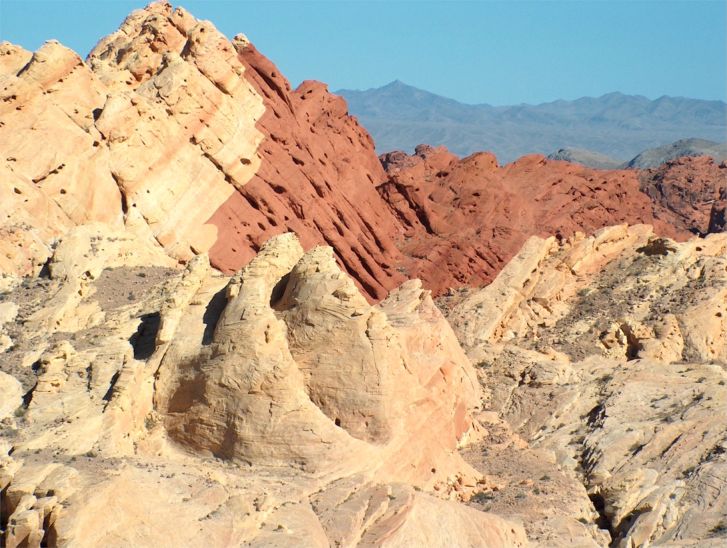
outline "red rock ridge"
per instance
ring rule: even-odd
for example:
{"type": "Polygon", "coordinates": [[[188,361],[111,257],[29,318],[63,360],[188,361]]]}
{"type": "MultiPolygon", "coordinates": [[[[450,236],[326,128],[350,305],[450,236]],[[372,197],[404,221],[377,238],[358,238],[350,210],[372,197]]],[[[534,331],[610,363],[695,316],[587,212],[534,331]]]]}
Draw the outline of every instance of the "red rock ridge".
{"type": "MultiPolygon", "coordinates": [[[[405,263],[407,276],[422,278],[425,286],[440,294],[449,287],[488,284],[531,235],[559,235],[566,238],[578,230],[589,233],[601,227],[623,223],[651,223],[658,234],[678,239],[688,238],[693,217],[687,206],[695,200],[675,203],[674,195],[682,196],[687,180],[703,181],[697,194],[714,195],[715,170],[724,173],[706,159],[681,160],[661,173],[662,194],[639,189],[646,186],[642,181],[644,176],[654,178],[655,174],[643,174],[633,170],[596,170],[563,161],[548,160],[541,155],[529,155],[505,166],[499,166],[493,154],[479,152],[461,160],[442,147],[419,146],[411,157],[398,151],[380,157],[389,175],[389,180],[378,188],[405,233],[398,245],[408,258],[405,263]]],[[[706,231],[709,215],[709,205],[698,212],[695,222],[706,231]]]]}
{"type": "Polygon", "coordinates": [[[720,201],[724,200],[727,189],[727,162],[716,163],[711,157],[686,157],[669,161],[658,167],[644,170],[639,173],[640,189],[653,200],[656,210],[666,209],[671,213],[669,220],[677,228],[699,234],[710,233],[710,217],[720,206],[720,201]]]}
{"type": "Polygon", "coordinates": [[[252,45],[238,38],[234,41],[250,82],[263,97],[266,111],[257,125],[265,137],[259,148],[262,159],[260,168],[250,181],[229,199],[209,221],[218,227],[220,236],[209,252],[213,264],[226,271],[234,271],[247,263],[259,245],[276,233],[295,231],[306,249],[317,244],[328,244],[335,249],[342,265],[360,284],[368,295],[378,299],[383,298],[389,290],[404,280],[394,268],[402,259],[390,236],[398,230],[374,187],[387,178],[374,152],[372,137],[348,114],[345,100],[329,93],[324,83],[305,81],[294,91],[273,64],[252,45]]]}
{"type": "Polygon", "coordinates": [[[586,232],[617,223],[650,223],[659,234],[679,238],[724,227],[727,170],[704,158],[682,159],[648,171],[603,171],[529,155],[501,168],[492,154],[479,153],[460,159],[442,148],[419,147],[413,156],[393,151],[378,159],[370,136],[347,111],[345,100],[329,93],[324,84],[307,81],[294,90],[278,69],[241,35],[229,41],[213,25],[167,3],[155,3],[130,15],[118,31],[101,40],[85,62],[58,42],[49,42],[33,54],[10,44],[0,44],[0,141],[3,145],[0,169],[0,273],[38,274],[56,242],[75,225],[96,222],[133,232],[151,245],[161,245],[170,256],[182,263],[201,253],[208,253],[214,266],[229,274],[247,264],[266,240],[282,232],[295,231],[306,249],[322,243],[334,247],[338,260],[371,300],[379,300],[408,277],[420,277],[436,294],[459,285],[481,285],[491,281],[529,236],[586,232]]]}
{"type": "Polygon", "coordinates": [[[209,22],[199,21],[184,10],[159,1],[129,15],[118,30],[100,41],[85,61],[56,42],[48,42],[35,55],[10,45],[0,46],[0,138],[5,152],[0,167],[5,182],[0,188],[0,233],[6,235],[0,245],[0,273],[36,274],[51,253],[54,242],[75,224],[98,221],[125,227],[152,243],[156,242],[181,263],[205,251],[214,266],[229,274],[249,262],[264,241],[277,234],[294,230],[306,249],[322,243],[334,246],[340,263],[371,299],[380,299],[405,279],[395,268],[403,260],[391,237],[398,229],[375,187],[386,178],[369,135],[348,112],[344,100],[329,93],[323,83],[305,82],[295,91],[281,73],[241,35],[230,42],[209,22]]]}

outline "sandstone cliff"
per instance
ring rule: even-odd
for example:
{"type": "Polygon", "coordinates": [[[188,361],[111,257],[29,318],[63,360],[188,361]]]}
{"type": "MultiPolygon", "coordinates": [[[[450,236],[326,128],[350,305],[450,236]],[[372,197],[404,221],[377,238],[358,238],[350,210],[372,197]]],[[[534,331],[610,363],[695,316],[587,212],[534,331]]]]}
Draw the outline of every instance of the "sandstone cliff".
{"type": "Polygon", "coordinates": [[[305,250],[321,243],[333,247],[338,261],[373,302],[379,300],[408,277],[420,277],[437,295],[450,287],[488,283],[532,233],[570,235],[576,230],[590,231],[620,222],[653,224],[661,235],[683,238],[691,231],[707,232],[710,211],[702,206],[724,186],[725,172],[705,159],[679,160],[665,172],[600,171],[532,155],[500,168],[491,154],[479,153],[461,160],[443,150],[421,147],[413,157],[394,152],[383,157],[386,173],[376,156],[370,136],[347,111],[345,100],[330,94],[322,83],[304,82],[294,91],[282,74],[241,34],[228,41],[209,21],[199,21],[183,9],[161,2],[130,14],[118,31],[102,39],[85,60],[53,40],[32,53],[7,43],[0,44],[0,141],[4,153],[0,159],[0,274],[37,274],[51,255],[56,241],[75,226],[98,221],[161,246],[169,256],[183,264],[205,252],[214,267],[229,275],[247,264],[270,236],[295,231],[305,250]],[[699,180],[700,190],[682,188],[688,180],[699,180]]]}
{"type": "Polygon", "coordinates": [[[649,171],[600,171],[532,155],[503,167],[487,152],[460,159],[443,149],[419,148],[413,157],[393,152],[377,160],[370,137],[321,83],[305,82],[296,90],[241,34],[229,41],[212,26],[165,2],[132,13],[117,32],[101,40],[85,61],[55,41],[32,53],[6,43],[0,46],[0,538],[6,546],[214,545],[281,546],[639,546],[648,544],[721,545],[725,543],[725,364],[727,360],[727,237],[724,233],[727,170],[705,158],[679,159],[649,171]]]}
{"type": "Polygon", "coordinates": [[[6,546],[204,543],[231,545],[342,545],[510,546],[533,545],[626,546],[669,543],[719,545],[725,541],[724,455],[727,345],[726,236],[714,235],[681,243],[655,236],[650,226],[618,226],[564,240],[532,238],[487,288],[461,290],[439,300],[452,329],[418,281],[407,281],[379,305],[371,306],[337,265],[331,248],[304,250],[290,233],[270,240],[247,267],[230,279],[211,268],[204,254],[180,270],[159,247],[98,224],[73,228],[57,245],[44,278],[17,280],[0,294],[1,448],[2,529],[6,546]],[[112,524],[98,508],[114,511],[112,524]]]}

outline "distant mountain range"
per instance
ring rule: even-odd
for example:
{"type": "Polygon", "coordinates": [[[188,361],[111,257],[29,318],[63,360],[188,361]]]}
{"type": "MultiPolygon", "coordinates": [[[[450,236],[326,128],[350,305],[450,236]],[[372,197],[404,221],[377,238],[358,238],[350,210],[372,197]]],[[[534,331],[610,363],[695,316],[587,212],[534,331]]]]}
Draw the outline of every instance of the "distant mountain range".
{"type": "Polygon", "coordinates": [[[656,167],[667,161],[686,156],[709,156],[720,162],[727,161],[727,143],[718,143],[702,139],[684,139],[662,146],[645,150],[627,162],[620,162],[607,156],[588,150],[568,148],[563,148],[549,155],[548,158],[579,163],[593,168],[602,169],[632,168],[637,169],[656,167]]]}
{"type": "Polygon", "coordinates": [[[493,106],[485,104],[472,105],[462,103],[395,81],[383,87],[360,91],[343,89],[336,92],[347,100],[350,110],[373,135],[377,149],[381,153],[396,149],[411,151],[417,144],[444,145],[457,154],[464,155],[483,150],[494,152],[501,163],[508,162],[528,153],[549,154],[558,149],[578,149],[612,158],[617,165],[627,162],[643,151],[688,137],[721,142],[727,141],[727,102],[664,96],[655,100],[640,96],[610,93],[597,98],[586,97],[571,101],[562,100],[536,105],[493,106]]]}

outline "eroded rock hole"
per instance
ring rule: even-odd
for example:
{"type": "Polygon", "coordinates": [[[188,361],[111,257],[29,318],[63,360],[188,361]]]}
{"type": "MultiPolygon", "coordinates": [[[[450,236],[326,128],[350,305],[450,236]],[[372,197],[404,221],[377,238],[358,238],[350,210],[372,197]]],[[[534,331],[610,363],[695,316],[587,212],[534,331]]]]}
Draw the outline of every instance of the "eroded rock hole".
{"type": "Polygon", "coordinates": [[[138,360],[146,360],[152,355],[156,347],[156,338],[160,325],[160,316],[159,311],[141,316],[141,321],[136,333],[132,335],[129,341],[133,348],[134,358],[138,360]]]}
{"type": "Polygon", "coordinates": [[[214,295],[208,304],[203,315],[203,322],[205,326],[202,342],[203,345],[207,345],[211,344],[218,321],[227,303],[226,288],[223,288],[214,295]]]}
{"type": "Polygon", "coordinates": [[[626,356],[627,360],[633,360],[638,358],[640,351],[644,348],[640,341],[631,328],[628,325],[624,324],[620,327],[626,337],[626,356]]]}
{"type": "Polygon", "coordinates": [[[276,310],[280,308],[278,306],[284,295],[290,276],[290,274],[286,274],[279,280],[273,288],[271,293],[270,302],[270,307],[276,310]]]}
{"type": "Polygon", "coordinates": [[[597,525],[600,529],[608,531],[613,539],[613,534],[612,525],[605,512],[605,501],[601,494],[588,494],[589,498],[599,516],[596,522],[597,525]]]}

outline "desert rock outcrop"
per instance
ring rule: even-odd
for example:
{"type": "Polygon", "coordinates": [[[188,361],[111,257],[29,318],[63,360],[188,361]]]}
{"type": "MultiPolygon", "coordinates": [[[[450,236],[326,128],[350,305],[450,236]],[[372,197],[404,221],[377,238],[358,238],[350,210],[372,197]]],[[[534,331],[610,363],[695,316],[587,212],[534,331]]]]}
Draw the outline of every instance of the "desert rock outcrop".
{"type": "Polygon", "coordinates": [[[451,287],[489,283],[532,233],[570,235],[576,230],[590,231],[617,223],[651,223],[662,236],[686,238],[689,230],[708,231],[709,195],[717,196],[724,174],[705,158],[683,161],[668,174],[596,170],[532,155],[500,168],[492,155],[482,152],[461,160],[443,150],[421,147],[413,157],[396,152],[383,156],[384,172],[369,135],[347,111],[346,101],[329,93],[322,83],[307,81],[294,90],[276,67],[241,34],[228,41],[210,22],[197,20],[185,10],[160,1],[131,14],[117,31],[101,40],[85,60],[53,40],[32,53],[7,43],[0,44],[0,141],[4,146],[0,164],[0,273],[16,275],[37,274],[51,255],[56,241],[75,226],[97,221],[159,243],[170,257],[184,264],[199,254],[207,254],[213,267],[229,275],[246,265],[269,237],[289,231],[296,232],[305,250],[323,244],[333,247],[338,261],[372,301],[379,301],[407,278],[418,277],[437,295],[451,287]],[[703,182],[704,191],[681,187],[689,178],[703,182]]]}
{"type": "Polygon", "coordinates": [[[331,248],[316,248],[306,253],[292,233],[273,238],[241,273],[230,280],[212,269],[204,255],[194,258],[181,272],[160,247],[118,235],[103,236],[85,226],[73,229],[56,247],[47,278],[25,281],[3,296],[3,310],[16,319],[9,329],[14,345],[2,354],[3,428],[0,486],[3,490],[3,524],[5,545],[136,544],[207,541],[223,545],[296,545],[304,537],[311,546],[348,545],[525,545],[525,537],[519,524],[460,504],[490,480],[463,461],[457,449],[481,434],[471,414],[480,405],[481,391],[476,375],[446,321],[417,281],[407,282],[373,308],[338,266],[331,248]],[[101,523],[100,506],[115,511],[114,524],[101,523]],[[184,508],[170,521],[169,501],[184,508]]]}
{"type": "MultiPolygon", "coordinates": [[[[454,328],[473,362],[481,369],[490,392],[488,409],[529,443],[530,448],[550,455],[558,470],[548,472],[536,485],[543,490],[559,472],[581,480],[600,518],[593,521],[610,534],[612,546],[640,546],[649,544],[720,545],[725,537],[724,516],[727,511],[725,446],[727,402],[727,324],[727,238],[723,233],[679,243],[654,236],[651,226],[610,227],[589,238],[579,235],[564,242],[533,237],[489,287],[452,296],[441,301],[454,328]]],[[[488,508],[501,514],[507,506],[503,493],[490,494],[488,508]]],[[[542,530],[536,523],[528,526],[530,536],[553,534],[552,521],[542,530]]],[[[482,465],[483,457],[474,451],[470,461],[482,465]]]]}
{"type": "Polygon", "coordinates": [[[641,171],[639,177],[641,190],[651,198],[657,208],[668,210],[672,214],[669,218],[671,223],[681,229],[685,229],[695,234],[705,234],[724,231],[724,225],[717,221],[710,224],[710,219],[723,204],[727,190],[727,163],[707,157],[685,157],[667,162],[657,167],[641,171]]]}
{"type": "Polygon", "coordinates": [[[461,160],[442,147],[434,148],[421,145],[412,156],[394,151],[381,157],[390,179],[378,188],[404,233],[398,240],[399,247],[407,257],[402,264],[407,275],[422,279],[426,287],[440,295],[451,287],[482,285],[491,281],[533,234],[567,238],[579,231],[587,233],[618,223],[651,224],[658,235],[684,240],[694,233],[707,233],[711,203],[717,197],[727,172],[708,158],[684,158],[653,172],[639,172],[632,170],[597,170],[536,155],[527,156],[501,167],[490,153],[477,153],[461,160]]]}
{"type": "Polygon", "coordinates": [[[297,90],[241,35],[230,42],[208,22],[197,20],[184,10],[160,1],[130,15],[118,31],[100,41],[86,61],[57,42],[49,41],[33,54],[4,42],[2,52],[0,140],[3,144],[0,228],[3,234],[0,263],[3,273],[36,274],[51,254],[54,242],[73,226],[89,222],[103,222],[158,241],[173,258],[186,262],[197,254],[208,252],[212,265],[229,274],[248,263],[263,242],[275,234],[295,230],[306,248],[327,243],[334,246],[341,262],[371,297],[380,298],[404,279],[393,267],[398,252],[388,236],[395,229],[374,188],[384,177],[369,136],[347,113],[344,100],[331,95],[321,83],[305,82],[297,90]]]}
{"type": "Polygon", "coordinates": [[[377,159],[371,138],[323,83],[303,82],[296,90],[242,34],[228,41],[214,26],[162,1],[132,13],[118,31],[101,40],[85,61],[54,40],[32,53],[4,42],[0,47],[0,437],[0,542],[5,546],[133,545],[296,546],[638,546],[649,544],[725,544],[727,425],[727,255],[725,166],[704,158],[677,159],[653,170],[598,170],[532,155],[502,167],[488,152],[461,159],[441,148],[419,147],[412,157],[396,151],[377,159]]]}

